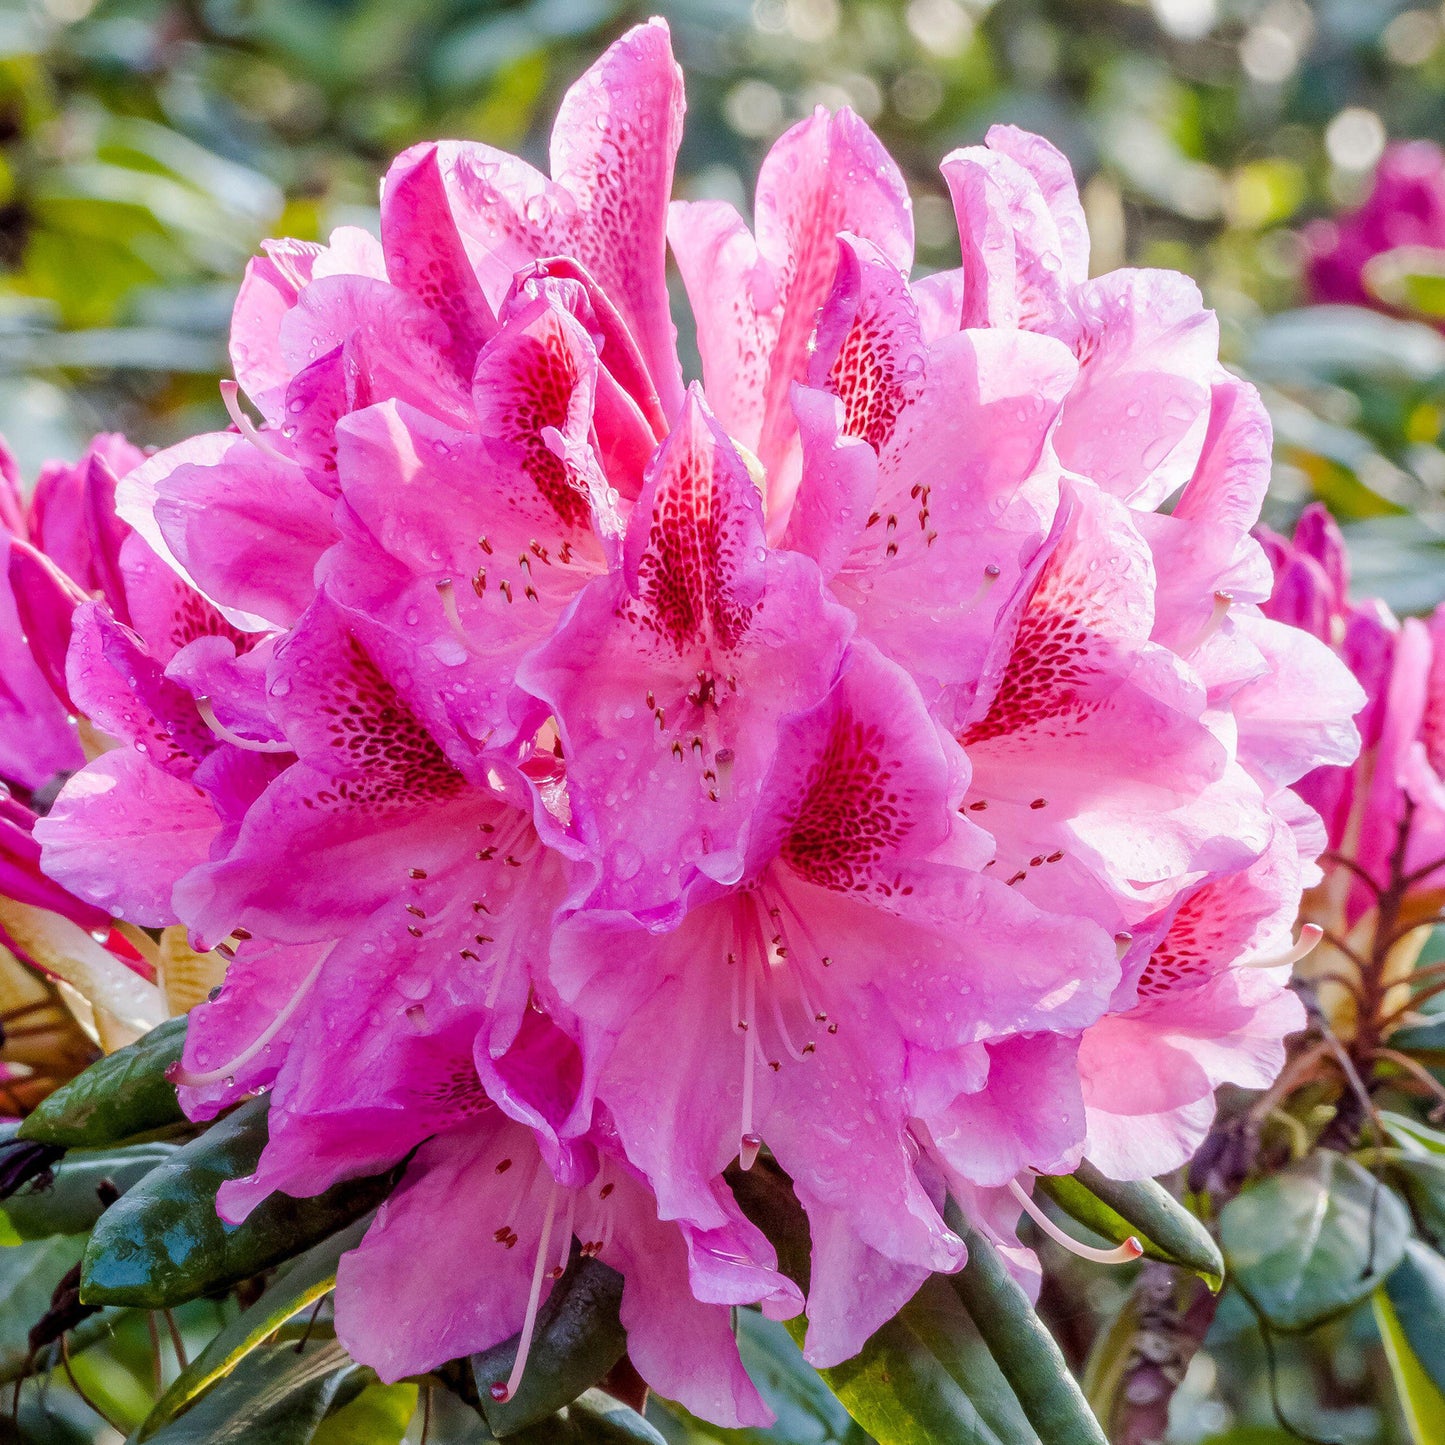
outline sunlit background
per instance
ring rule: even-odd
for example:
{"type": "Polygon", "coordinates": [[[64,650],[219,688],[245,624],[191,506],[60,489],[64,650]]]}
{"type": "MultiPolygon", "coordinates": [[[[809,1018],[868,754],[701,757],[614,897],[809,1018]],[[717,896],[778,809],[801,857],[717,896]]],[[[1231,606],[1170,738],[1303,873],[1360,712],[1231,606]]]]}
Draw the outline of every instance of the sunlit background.
{"type": "MultiPolygon", "coordinates": [[[[1305,305],[1301,228],[1360,198],[1389,139],[1445,136],[1445,9],[1364,0],[1018,0],[672,0],[642,7],[592,0],[0,0],[0,426],[29,473],[46,457],[77,455],[92,430],[120,428],[149,446],[225,421],[217,393],[231,298],[245,262],[264,236],[322,237],[336,224],[376,225],[377,179],[391,155],[416,140],[444,135],[486,140],[545,163],[545,122],[562,90],[609,39],[654,8],[668,17],[687,76],[690,117],[676,192],[749,204],[752,175],[771,140],[814,106],[850,105],[877,129],[911,178],[923,270],[957,263],[957,239],[937,161],[1002,119],[1044,132],[1069,154],[1080,177],[1099,271],[1124,264],[1174,266],[1195,276],[1222,320],[1225,358],[1264,389],[1279,439],[1270,520],[1284,526],[1311,497],[1323,498],[1346,525],[1361,587],[1413,612],[1445,598],[1445,335],[1427,324],[1305,305]]],[[[1399,1439],[1369,1324],[1349,1321],[1281,1351],[1276,1385],[1315,1428],[1359,1443],[1399,1439]]],[[[1179,1399],[1177,1441],[1288,1441],[1273,1421],[1269,1374],[1250,1320],[1227,1308],[1179,1399]]],[[[1119,1288],[1090,1274],[1070,1296],[1061,1263],[1043,1306],[1075,1361],[1119,1288]]],[[[96,1391],[124,1391],[125,1350],[112,1355],[96,1391]]],[[[22,1320],[0,1300],[0,1350],[22,1320]]]]}

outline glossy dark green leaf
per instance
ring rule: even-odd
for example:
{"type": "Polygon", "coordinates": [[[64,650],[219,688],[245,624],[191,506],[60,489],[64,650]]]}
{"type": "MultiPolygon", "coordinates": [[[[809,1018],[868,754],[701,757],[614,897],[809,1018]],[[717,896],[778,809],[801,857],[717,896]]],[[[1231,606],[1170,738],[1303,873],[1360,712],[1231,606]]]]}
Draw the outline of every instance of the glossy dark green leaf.
{"type": "Polygon", "coordinates": [[[54,1289],[79,1259],[84,1246],[84,1238],[59,1236],[52,1238],[25,1242],[0,1248],[0,1383],[12,1381],[25,1370],[29,1358],[28,1331],[47,1312],[54,1289]]]}
{"type": "Polygon", "coordinates": [[[39,1104],[20,1126],[19,1137],[69,1148],[95,1148],[111,1146],[185,1121],[166,1071],[180,1059],[187,1023],[183,1017],[166,1021],[131,1044],[96,1062],[39,1104]]]}
{"type": "Polygon", "coordinates": [[[491,1386],[508,1378],[515,1360],[519,1335],[471,1358],[471,1366],[487,1423],[497,1437],[510,1436],[554,1414],[604,1377],[624,1354],[626,1339],[619,1317],[623,1277],[599,1260],[583,1258],[575,1247],[572,1260],[540,1309],[524,1375],[514,1397],[503,1404],[491,1399],[491,1386]]]}
{"type": "Polygon", "coordinates": [[[1286,1332],[1308,1329],[1364,1301],[1401,1261],[1411,1228],[1409,1213],[1400,1197],[1352,1160],[1320,1150],[1307,1159],[1261,1181],[1230,1202],[1220,1216],[1221,1239],[1232,1280],[1271,1325],[1286,1332]]]}
{"type": "Polygon", "coordinates": [[[246,1357],[292,1317],[321,1299],[334,1287],[339,1256],[359,1243],[368,1221],[359,1220],[319,1244],[291,1264],[268,1287],[263,1296],[218,1332],[167,1388],[137,1432],[138,1440],[147,1440],[200,1395],[234,1370],[246,1357]]]}
{"type": "Polygon", "coordinates": [[[160,1142],[149,1142],[121,1148],[71,1151],[54,1167],[50,1181],[34,1181],[0,1204],[0,1231],[7,1227],[19,1239],[37,1239],[56,1235],[85,1233],[93,1227],[103,1212],[102,1190],[108,1185],[122,1195],[173,1154],[177,1146],[160,1142]]]}
{"type": "Polygon", "coordinates": [[[1399,1403],[1414,1445],[1436,1445],[1445,1438],[1445,1398],[1405,1331],[1391,1298],[1384,1288],[1379,1288],[1372,1297],[1373,1310],[1399,1403]]]}
{"type": "Polygon", "coordinates": [[[1223,1281],[1224,1263],[1218,1247],[1201,1222],[1155,1180],[1123,1182],[1108,1179],[1086,1162],[1071,1176],[1039,1176],[1035,1185],[1073,1218],[1102,1237],[1116,1243],[1135,1236],[1147,1256],[1192,1270],[1217,1291],[1223,1281]]]}
{"type": "Polygon", "coordinates": [[[286,1338],[251,1354],[243,1364],[186,1412],[149,1437],[153,1445],[309,1445],[327,1414],[342,1405],[375,1380],[373,1373],[353,1363],[335,1339],[312,1338],[299,1354],[294,1340],[286,1338]]]}
{"type": "Polygon", "coordinates": [[[958,1441],[960,1445],[1037,1445],[1037,1438],[949,1280],[936,1276],[929,1280],[896,1317],[877,1330],[857,1357],[820,1372],[855,1420],[881,1445],[929,1445],[938,1440],[958,1441]]]}
{"type": "Polygon", "coordinates": [[[1420,1240],[1409,1240],[1406,1245],[1404,1257],[1385,1282],[1384,1289],[1408,1343],[1438,1392],[1445,1397],[1445,1258],[1420,1240]]]}
{"type": "Polygon", "coordinates": [[[1445,1248],[1445,1155],[1400,1155],[1390,1161],[1386,1170],[1387,1176],[1402,1191],[1409,1202],[1420,1232],[1438,1249],[1445,1248]]]}
{"type": "Polygon", "coordinates": [[[393,1385],[373,1384],[368,1386],[355,1398],[326,1417],[313,1435],[311,1445],[401,1445],[415,1411],[419,1392],[416,1384],[402,1382],[393,1385]]]}
{"type": "Polygon", "coordinates": [[[81,1294],[85,1302],[123,1304],[151,1308],[166,1307],[229,1287],[313,1246],[377,1206],[392,1186],[391,1175],[341,1183],[316,1198],[296,1199],[277,1193],[258,1206],[240,1226],[225,1225],[216,1214],[215,1199],[221,1182],[252,1173],[265,1141],[266,1099],[249,1102],[179,1149],[102,1216],[85,1251],[81,1294]]]}
{"type": "Polygon", "coordinates": [[[1445,1065],[1445,1017],[1438,1017],[1428,1022],[1395,1031],[1390,1037],[1390,1047],[1411,1055],[1429,1066],[1437,1067],[1445,1065]]]}
{"type": "Polygon", "coordinates": [[[1033,1428],[1044,1442],[1067,1441],[1079,1445],[1109,1445],[1056,1343],[991,1243],[950,1209],[949,1222],[964,1239],[970,1256],[964,1270],[948,1279],[973,1320],[1033,1428]]]}
{"type": "Polygon", "coordinates": [[[588,1390],[560,1411],[520,1432],[506,1437],[517,1445],[668,1445],[663,1436],[639,1414],[601,1390],[588,1390]]]}

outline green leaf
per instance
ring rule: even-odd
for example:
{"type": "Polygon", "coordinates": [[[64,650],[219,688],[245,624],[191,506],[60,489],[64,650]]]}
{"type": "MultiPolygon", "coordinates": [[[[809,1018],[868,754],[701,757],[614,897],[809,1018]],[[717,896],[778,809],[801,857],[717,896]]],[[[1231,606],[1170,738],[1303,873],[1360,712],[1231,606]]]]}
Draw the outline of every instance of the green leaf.
{"type": "MultiPolygon", "coordinates": [[[[1037,1445],[1037,1438],[949,1280],[934,1275],[897,1315],[874,1333],[857,1357],[819,1372],[853,1417],[880,1445],[929,1445],[944,1440],[962,1445],[1037,1445]]],[[[801,1336],[801,1322],[791,1322],[790,1330],[801,1336]]]]}
{"type": "Polygon", "coordinates": [[[0,1204],[0,1217],[16,1239],[37,1239],[56,1235],[85,1233],[93,1227],[104,1211],[99,1189],[108,1182],[122,1195],[174,1153],[176,1146],[156,1141],[115,1149],[70,1151],[53,1169],[53,1182],[39,1188],[36,1180],[0,1204]]]}
{"type": "Polygon", "coordinates": [[[96,1062],[39,1104],[20,1126],[18,1137],[68,1148],[91,1148],[111,1146],[186,1121],[177,1101],[176,1090],[166,1077],[166,1070],[179,1060],[185,1037],[186,1019],[182,1017],[166,1021],[133,1043],[96,1062]]]}
{"type": "Polygon", "coordinates": [[[601,1390],[588,1390],[557,1413],[508,1438],[518,1445],[668,1445],[663,1436],[639,1414],[601,1390]]]}
{"type": "Polygon", "coordinates": [[[1367,289],[1388,305],[1433,320],[1445,316],[1445,252],[1425,246],[1402,246],[1373,256],[1365,266],[1362,278],[1367,289]]]}
{"type": "Polygon", "coordinates": [[[1415,1445],[1435,1445],[1445,1438],[1445,1399],[1408,1339],[1385,1289],[1377,1289],[1372,1297],[1373,1310],[1402,1409],[1415,1445]]]}
{"type": "Polygon", "coordinates": [[[1429,1022],[1400,1029],[1391,1034],[1389,1041],[1391,1047],[1411,1055],[1430,1067],[1445,1066],[1445,1017],[1438,1017],[1429,1022]]]}
{"type": "Polygon", "coordinates": [[[334,1339],[312,1339],[298,1355],[295,1341],[284,1339],[257,1351],[184,1414],[148,1438],[155,1445],[310,1445],[326,1416],[376,1380],[372,1372],[354,1364],[334,1339]]]}
{"type": "Polygon", "coordinates": [[[215,1210],[216,1193],[221,1183],[253,1172],[265,1141],[266,1099],[251,1100],[174,1153],[101,1216],[84,1254],[81,1294],[83,1301],[163,1308],[226,1288],[309,1248],[376,1207],[392,1187],[392,1175],[344,1182],[314,1198],[298,1199],[274,1193],[237,1226],[222,1223],[215,1210]]]}
{"type": "Polygon", "coordinates": [[[1445,1396],[1445,1259],[1422,1242],[1410,1239],[1407,1243],[1404,1258],[1385,1283],[1384,1289],[1397,1321],[1411,1349],[1424,1368],[1436,1390],[1445,1396]]]}
{"type": "Polygon", "coordinates": [[[1403,1200],[1354,1161],[1328,1151],[1321,1151],[1240,1193],[1221,1213],[1220,1227],[1224,1253],[1233,1281],[1269,1324],[1282,1331],[1304,1331],[1347,1310],[1367,1298],[1400,1262],[1412,1226],[1403,1200]]]}
{"type": "Polygon", "coordinates": [[[327,1417],[312,1437],[312,1445],[399,1445],[417,1408],[418,1388],[415,1384],[403,1383],[384,1385],[378,1383],[365,1388],[356,1398],[327,1417]]]}
{"type": "Polygon", "coordinates": [[[491,1385],[507,1379],[515,1361],[520,1335],[471,1357],[471,1366],[487,1424],[497,1437],[510,1436],[554,1414],[604,1377],[623,1355],[627,1339],[619,1318],[622,1276],[599,1260],[583,1257],[575,1247],[572,1260],[539,1312],[526,1368],[514,1398],[502,1404],[491,1398],[491,1385]]]}
{"type": "Polygon", "coordinates": [[[949,1222],[965,1241],[969,1257],[964,1270],[948,1279],[968,1311],[1033,1428],[1045,1442],[1068,1441],[1073,1445],[1109,1445],[1056,1343],[991,1243],[949,1207],[949,1222]]]}
{"type": "Polygon", "coordinates": [[[1193,1270],[1216,1292],[1223,1282],[1224,1263],[1218,1247],[1201,1222],[1156,1181],[1121,1182],[1108,1179],[1086,1162],[1072,1176],[1039,1176],[1034,1183],[1071,1217],[1102,1237],[1118,1245],[1133,1235],[1148,1257],[1193,1270]]]}
{"type": "Polygon", "coordinates": [[[0,1369],[0,1382],[10,1382],[24,1372],[29,1359],[28,1331],[48,1310],[52,1294],[61,1280],[80,1258],[85,1243],[82,1237],[57,1237],[26,1242],[0,1248],[0,1369]]]}
{"type": "Polygon", "coordinates": [[[334,1287],[339,1256],[359,1243],[368,1222],[363,1219],[355,1222],[299,1258],[271,1284],[261,1298],[224,1327],[172,1382],[140,1427],[137,1440],[147,1440],[200,1395],[230,1373],[287,1320],[325,1296],[334,1287]]]}
{"type": "Polygon", "coordinates": [[[1412,1154],[1445,1156],[1445,1134],[1420,1123],[1408,1116],[1382,1109],[1378,1114],[1388,1134],[1402,1148],[1412,1154]]]}
{"type": "Polygon", "coordinates": [[[1445,1156],[1411,1156],[1403,1154],[1389,1161],[1388,1170],[1391,1179],[1398,1183],[1408,1199],[1420,1231],[1436,1248],[1445,1248],[1445,1156]]]}

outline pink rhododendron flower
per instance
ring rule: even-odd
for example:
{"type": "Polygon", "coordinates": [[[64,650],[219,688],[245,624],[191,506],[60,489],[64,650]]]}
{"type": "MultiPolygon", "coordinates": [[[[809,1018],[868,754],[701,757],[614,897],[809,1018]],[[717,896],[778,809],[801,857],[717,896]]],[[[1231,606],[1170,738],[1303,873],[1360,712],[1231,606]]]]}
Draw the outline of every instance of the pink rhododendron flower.
{"type": "Polygon", "coordinates": [[[1376,168],[1369,193],[1359,208],[1334,218],[1312,222],[1305,230],[1307,284],[1315,301],[1382,307],[1381,295],[1371,281],[1370,268],[1375,259],[1406,248],[1445,252],[1445,151],[1429,140],[1409,140],[1389,144],[1376,168]]]}
{"type": "Polygon", "coordinates": [[[657,1387],[723,1424],[766,1418],[725,1334],[728,1304],[794,1314],[802,1301],[726,1183],[766,1149],[789,1175],[812,1231],[807,1356],[827,1364],[849,1357],[933,1270],[958,1269],[965,1251],[941,1214],[949,1191],[1026,1276],[1031,1259],[1013,1235],[1033,1171],[1069,1171],[1083,1156],[1124,1177],[1175,1167],[1196,1146],[1222,1080],[1266,1084],[1300,1015],[1278,969],[1321,836],[1293,783],[1353,757],[1358,690],[1326,643],[1264,612],[1271,568],[1251,533],[1268,471],[1269,431],[1252,390],[1219,368],[1216,324],[1190,281],[1165,271],[1088,276],[1088,237],[1068,164],[1043,140],[1006,127],[943,162],[963,241],[959,270],[914,282],[909,201],[899,171],[856,115],[817,113],[782,136],[760,171],[753,229],[726,205],[668,205],[683,95],[663,24],[626,34],[563,101],[547,176],[487,146],[443,141],[402,155],[383,182],[381,239],[342,229],[324,246],[271,242],[246,275],[232,325],[234,431],[194,439],[150,459],[121,482],[119,509],[210,622],[167,652],[134,597],[128,618],[79,608],[65,680],[78,704],[122,742],[71,780],[40,830],[47,869],[81,895],[149,923],[179,921],[232,960],[225,988],[193,1016],[178,1084],[195,1118],[269,1086],[270,1138],[255,1174],[223,1187],[221,1213],[237,1220],[275,1189],[303,1196],[407,1161],[405,1180],[340,1273],[337,1328],[356,1356],[394,1379],[533,1329],[540,1300],[576,1241],[620,1270],[633,1361],[657,1387]],[[684,386],[665,296],[669,244],[692,302],[704,376],[684,386]]]}
{"type": "Polygon", "coordinates": [[[1308,895],[1304,913],[1325,931],[1325,945],[1311,964],[1322,1002],[1341,1030],[1349,1029],[1355,1002],[1341,981],[1353,978],[1364,960],[1378,955],[1383,977],[1396,982],[1412,968],[1427,933],[1414,925],[1434,919],[1445,899],[1445,608],[1426,619],[1397,620],[1379,600],[1352,601],[1344,539],[1323,508],[1314,504],[1303,513],[1292,540],[1264,535],[1276,572],[1270,611],[1325,640],[1351,669],[1363,689],[1363,705],[1357,715],[1364,745],[1353,767],[1319,768],[1301,781],[1299,793],[1317,809],[1327,836],[1323,882],[1308,895]],[[1391,894],[1391,917],[1381,920],[1382,899],[1391,894]]]}

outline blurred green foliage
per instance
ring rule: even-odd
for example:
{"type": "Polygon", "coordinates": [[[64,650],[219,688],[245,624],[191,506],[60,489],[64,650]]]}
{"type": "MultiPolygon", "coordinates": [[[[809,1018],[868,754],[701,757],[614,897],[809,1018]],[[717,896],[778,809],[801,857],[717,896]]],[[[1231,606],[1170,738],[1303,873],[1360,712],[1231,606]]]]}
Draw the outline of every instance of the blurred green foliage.
{"type": "MultiPolygon", "coordinates": [[[[880,133],[911,178],[924,268],[953,265],[958,249],[937,160],[1003,119],[1045,132],[1071,156],[1081,181],[1099,270],[1123,264],[1172,265],[1195,275],[1222,320],[1226,360],[1262,385],[1280,438],[1270,520],[1284,526],[1308,498],[1321,496],[1347,525],[1363,590],[1382,592],[1400,610],[1424,610],[1445,595],[1445,337],[1428,325],[1360,312],[1302,307],[1300,226],[1358,198],[1388,137],[1445,137],[1445,9],[1415,0],[812,0],[518,0],[0,0],[0,424],[29,472],[48,456],[77,454],[91,430],[119,427],[149,445],[223,421],[217,393],[231,298],[245,261],[265,235],[323,236],[338,223],[374,224],[378,177],[392,154],[416,140],[445,134],[487,140],[544,161],[548,121],[562,90],[613,35],[654,9],[668,16],[687,75],[690,116],[677,193],[747,202],[756,165],[773,137],[816,104],[852,104],[880,133]]],[[[1367,1304],[1313,1336],[1281,1343],[1271,1363],[1248,1311],[1226,1308],[1177,1399],[1174,1439],[1182,1445],[1289,1441],[1274,1406],[1318,1436],[1384,1445],[1404,1438],[1374,1318],[1367,1304]]],[[[1051,1255],[1043,1307],[1076,1365],[1128,1286],[1051,1255]]],[[[132,1425],[143,1410],[150,1346],[132,1319],[109,1351],[87,1352],[80,1376],[107,1409],[132,1425]]],[[[88,1440],[95,1417],[57,1383],[45,1412],[27,1395],[18,1439],[88,1440]]]]}

